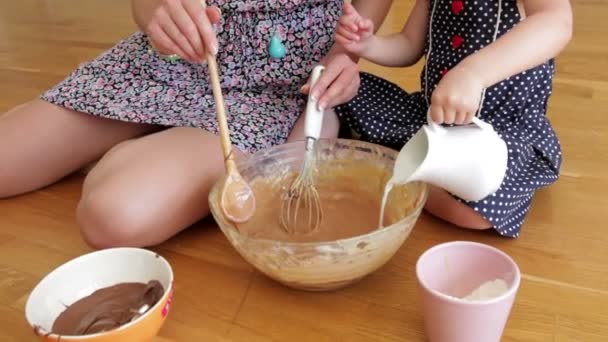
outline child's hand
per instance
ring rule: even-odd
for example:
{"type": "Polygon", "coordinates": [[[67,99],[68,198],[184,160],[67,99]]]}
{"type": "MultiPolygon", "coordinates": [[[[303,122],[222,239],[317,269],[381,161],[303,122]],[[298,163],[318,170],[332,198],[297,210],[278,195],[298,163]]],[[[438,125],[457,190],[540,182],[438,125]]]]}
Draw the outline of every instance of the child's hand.
{"type": "Polygon", "coordinates": [[[430,115],[434,122],[440,124],[444,123],[449,124],[467,124],[471,122],[479,107],[483,84],[482,79],[476,74],[467,68],[462,66],[457,66],[445,74],[445,75],[433,92],[431,99],[430,115]]]}
{"type": "Polygon", "coordinates": [[[220,21],[220,12],[218,8],[214,7],[205,8],[203,3],[199,0],[162,0],[147,21],[144,26],[147,33],[153,45],[160,53],[168,55],[176,54],[183,58],[192,62],[202,62],[206,57],[206,49],[210,49],[213,54],[217,54],[218,44],[212,25],[220,21]]]}
{"type": "Polygon", "coordinates": [[[362,17],[350,3],[345,3],[343,7],[343,14],[338,23],[336,30],[335,41],[344,47],[349,52],[359,55],[367,49],[370,38],[373,34],[374,30],[374,24],[372,20],[362,17]]]}

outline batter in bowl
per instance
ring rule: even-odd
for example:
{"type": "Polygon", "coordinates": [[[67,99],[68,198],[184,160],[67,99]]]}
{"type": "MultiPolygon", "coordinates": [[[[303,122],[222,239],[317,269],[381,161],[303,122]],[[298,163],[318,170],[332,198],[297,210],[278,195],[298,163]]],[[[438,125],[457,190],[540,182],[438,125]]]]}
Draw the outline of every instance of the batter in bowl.
{"type": "MultiPolygon", "coordinates": [[[[306,242],[332,241],[366,234],[378,228],[378,220],[380,213],[380,205],[383,188],[383,184],[390,174],[381,167],[364,161],[350,162],[331,162],[322,166],[318,173],[316,185],[319,192],[323,215],[320,227],[315,231],[308,233],[301,233],[291,234],[281,227],[280,220],[281,206],[284,199],[284,195],[296,174],[290,173],[275,177],[256,178],[250,184],[254,192],[257,203],[257,209],[252,219],[245,223],[237,225],[238,230],[243,234],[253,237],[279,241],[306,242]]],[[[386,214],[384,222],[387,226],[392,223],[391,219],[386,214]]],[[[305,213],[301,216],[306,219],[305,213]]]]}

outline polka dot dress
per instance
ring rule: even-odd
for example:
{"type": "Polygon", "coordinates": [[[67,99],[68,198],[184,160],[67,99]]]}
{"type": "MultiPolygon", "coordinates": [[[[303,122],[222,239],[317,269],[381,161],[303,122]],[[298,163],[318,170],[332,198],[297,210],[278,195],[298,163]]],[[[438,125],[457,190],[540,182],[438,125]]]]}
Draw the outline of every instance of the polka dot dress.
{"type": "MultiPolygon", "coordinates": [[[[360,90],[356,99],[335,109],[339,116],[361,139],[399,150],[426,122],[426,113],[432,92],[445,74],[467,56],[490,44],[521,20],[515,0],[437,0],[431,2],[430,27],[426,45],[426,64],[421,74],[421,91],[413,93],[406,92],[393,83],[370,74],[362,73],[360,90]]],[[[491,124],[508,146],[508,169],[501,187],[493,194],[478,202],[461,201],[480,213],[491,223],[499,234],[510,237],[517,237],[529,209],[535,191],[556,181],[558,177],[562,159],[560,143],[546,115],[547,102],[552,90],[552,79],[555,69],[553,59],[538,66],[511,77],[487,89],[482,95],[483,99],[478,116],[491,124]]]]}

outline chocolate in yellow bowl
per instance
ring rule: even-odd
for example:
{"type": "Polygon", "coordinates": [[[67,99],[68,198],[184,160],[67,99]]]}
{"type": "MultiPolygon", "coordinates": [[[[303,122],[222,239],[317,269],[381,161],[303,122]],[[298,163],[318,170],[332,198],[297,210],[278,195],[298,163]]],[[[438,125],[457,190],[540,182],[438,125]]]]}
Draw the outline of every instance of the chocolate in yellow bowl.
{"type": "Polygon", "coordinates": [[[150,340],[157,335],[168,315],[173,295],[173,274],[171,266],[163,257],[151,251],[137,248],[114,248],[93,252],[76,258],[60,266],[47,275],[31,292],[26,305],[26,318],[34,333],[43,341],[126,342],[150,340]],[[65,333],[71,330],[93,331],[100,330],[99,332],[65,333]]]}
{"type": "Polygon", "coordinates": [[[318,140],[318,170],[315,175],[315,183],[319,191],[323,214],[322,227],[311,233],[288,234],[281,226],[279,218],[281,204],[288,186],[300,170],[304,159],[304,142],[297,142],[277,146],[258,152],[238,161],[237,165],[243,177],[252,187],[256,197],[257,209],[252,219],[244,224],[234,224],[224,216],[219,204],[221,181],[216,183],[209,196],[210,209],[221,230],[241,256],[258,270],[273,279],[290,287],[313,291],[333,290],[353,283],[383,266],[399,249],[412,231],[427,199],[428,189],[426,184],[418,182],[395,186],[388,197],[383,226],[379,227],[380,204],[385,185],[390,178],[398,152],[378,145],[354,140],[337,139],[333,140],[318,140]]]}

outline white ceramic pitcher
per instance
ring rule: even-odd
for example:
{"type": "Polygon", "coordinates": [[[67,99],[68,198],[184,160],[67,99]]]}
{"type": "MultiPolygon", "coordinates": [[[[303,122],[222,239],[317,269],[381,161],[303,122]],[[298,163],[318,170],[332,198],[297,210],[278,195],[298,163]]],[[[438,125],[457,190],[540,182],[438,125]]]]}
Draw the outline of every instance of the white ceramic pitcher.
{"type": "Polygon", "coordinates": [[[506,143],[500,138],[491,125],[475,117],[471,125],[444,127],[433,122],[427,113],[428,124],[422,127],[401,150],[395,163],[392,178],[388,183],[399,184],[414,181],[422,181],[439,187],[467,201],[478,201],[494,193],[502,183],[507,168],[508,154],[506,143]]]}

